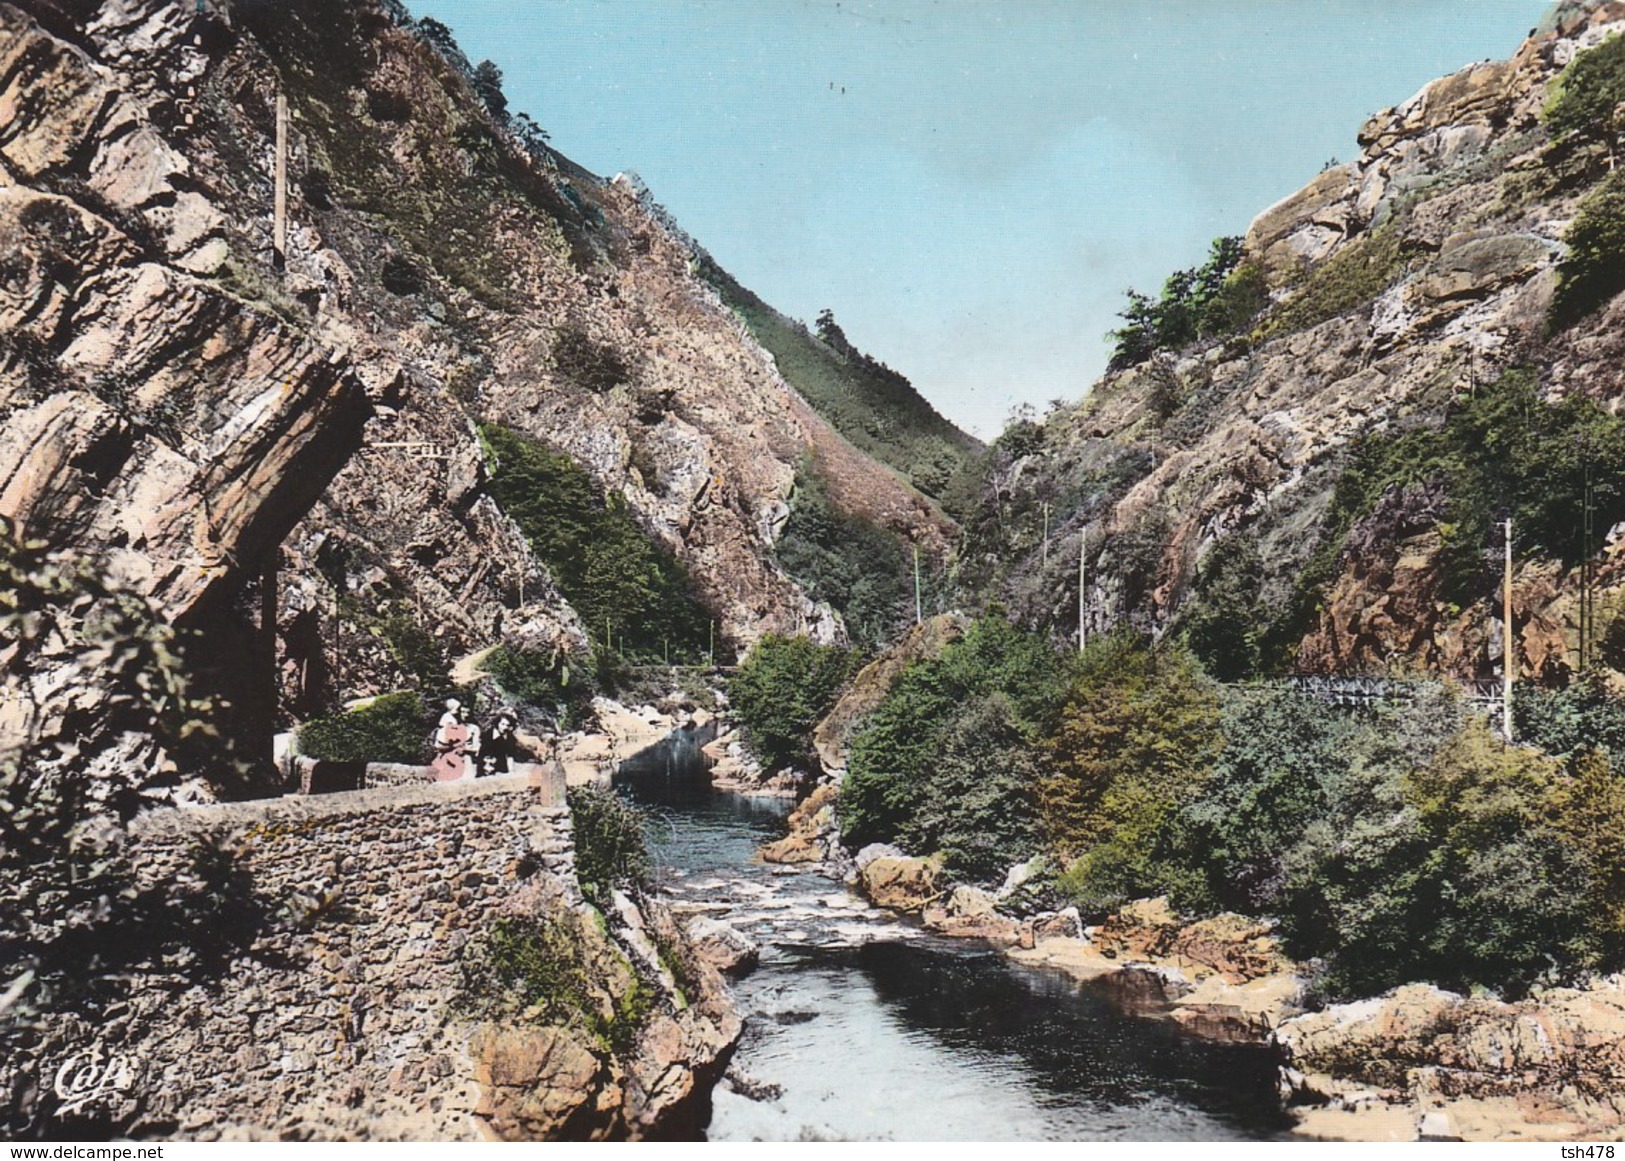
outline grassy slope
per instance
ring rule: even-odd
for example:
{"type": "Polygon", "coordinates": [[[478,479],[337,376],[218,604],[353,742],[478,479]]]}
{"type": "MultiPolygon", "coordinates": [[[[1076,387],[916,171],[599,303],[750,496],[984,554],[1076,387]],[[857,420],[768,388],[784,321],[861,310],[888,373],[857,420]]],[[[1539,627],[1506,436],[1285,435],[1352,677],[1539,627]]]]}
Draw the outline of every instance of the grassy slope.
{"type": "Polygon", "coordinates": [[[740,315],[758,342],[773,355],[783,376],[823,417],[858,449],[897,470],[919,490],[938,499],[951,478],[977,456],[983,445],[939,414],[902,375],[865,366],[842,355],[793,320],[782,315],[707,258],[699,273],[718,290],[724,302],[740,315]]]}

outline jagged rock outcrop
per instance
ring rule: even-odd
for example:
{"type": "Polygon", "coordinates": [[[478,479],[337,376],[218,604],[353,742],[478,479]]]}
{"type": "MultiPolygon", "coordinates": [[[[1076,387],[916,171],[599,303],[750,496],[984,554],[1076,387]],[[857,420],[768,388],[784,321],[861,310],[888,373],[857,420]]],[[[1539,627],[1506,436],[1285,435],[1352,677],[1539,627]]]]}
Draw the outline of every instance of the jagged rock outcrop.
{"type": "Polygon", "coordinates": [[[1274,1034],[1288,1058],[1286,1072],[1294,1097],[1313,1106],[1302,1111],[1302,1133],[1346,1139],[1379,1139],[1389,1135],[1396,1119],[1414,1135],[1470,1140],[1615,1139],[1625,1118],[1618,1087],[1625,1016],[1625,990],[1616,976],[1580,988],[1555,988],[1514,1004],[1487,997],[1465,997],[1427,985],[1408,985],[1374,999],[1337,1005],[1286,1021],[1274,1034]]]}
{"type": "Polygon", "coordinates": [[[837,621],[803,595],[770,556],[800,457],[817,457],[835,501],[943,555],[953,525],[894,473],[855,451],[779,378],[772,361],[691,269],[692,252],[631,182],[603,182],[548,150],[524,146],[482,108],[457,66],[405,26],[405,11],[383,1],[175,5],[152,0],[32,1],[0,7],[0,228],[6,254],[0,297],[0,512],[26,533],[99,556],[176,620],[210,632],[199,657],[269,654],[274,619],[278,665],[257,664],[229,690],[242,707],[275,705],[279,681],[285,719],[403,684],[412,675],[388,629],[407,624],[449,662],[501,640],[547,650],[583,649],[586,634],[514,527],[485,494],[486,465],[474,422],[500,422],[570,454],[685,563],[725,642],[747,644],[766,629],[838,636],[837,621]],[[289,104],[286,262],[272,261],[275,97],[289,104]]]}
{"type": "MultiPolygon", "coordinates": [[[[1514,367],[1532,367],[1548,400],[1581,393],[1613,408],[1625,394],[1619,354],[1625,305],[1617,300],[1555,334],[1547,321],[1570,223],[1609,165],[1597,146],[1555,145],[1542,118],[1552,79],[1578,54],[1625,28],[1625,4],[1594,2],[1562,6],[1508,61],[1473,64],[1371,118],[1359,133],[1359,154],[1258,215],[1246,232],[1242,262],[1259,274],[1274,301],[1242,331],[1109,373],[1080,404],[1051,414],[1032,445],[1010,440],[983,515],[971,520],[967,568],[993,568],[1001,594],[1024,615],[1076,632],[1078,540],[1086,533],[1091,630],[1126,622],[1160,632],[1191,604],[1194,583],[1216,547],[1240,535],[1260,559],[1260,574],[1246,580],[1267,615],[1292,606],[1298,579],[1314,554],[1335,485],[1363,436],[1438,424],[1455,400],[1514,367]],[[1053,522],[1047,564],[1037,544],[1038,498],[1070,494],[1070,514],[1053,522]]],[[[1349,544],[1283,645],[1303,672],[1382,671],[1397,663],[1467,679],[1492,677],[1500,664],[1500,604],[1480,594],[1467,602],[1450,590],[1434,516],[1419,493],[1367,520],[1364,542],[1349,544]]],[[[1574,665],[1579,569],[1520,550],[1513,613],[1523,675],[1560,680],[1574,665]]],[[[1597,569],[1604,592],[1618,584],[1620,544],[1600,529],[1597,569]]]]}

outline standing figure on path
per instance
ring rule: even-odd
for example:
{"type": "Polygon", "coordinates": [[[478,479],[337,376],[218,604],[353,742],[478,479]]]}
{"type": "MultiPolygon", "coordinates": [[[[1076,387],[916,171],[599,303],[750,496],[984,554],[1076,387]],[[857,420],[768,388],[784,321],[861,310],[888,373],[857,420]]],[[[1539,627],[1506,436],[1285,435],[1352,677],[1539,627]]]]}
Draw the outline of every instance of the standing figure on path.
{"type": "Polygon", "coordinates": [[[434,738],[436,756],[431,764],[435,782],[446,782],[460,779],[466,775],[465,748],[470,736],[468,726],[462,721],[461,702],[454,698],[448,698],[444,704],[446,712],[441,716],[434,738]]]}
{"type": "Polygon", "coordinates": [[[504,707],[485,731],[480,756],[479,772],[483,777],[509,773],[514,749],[517,724],[516,717],[512,710],[504,707]]]}

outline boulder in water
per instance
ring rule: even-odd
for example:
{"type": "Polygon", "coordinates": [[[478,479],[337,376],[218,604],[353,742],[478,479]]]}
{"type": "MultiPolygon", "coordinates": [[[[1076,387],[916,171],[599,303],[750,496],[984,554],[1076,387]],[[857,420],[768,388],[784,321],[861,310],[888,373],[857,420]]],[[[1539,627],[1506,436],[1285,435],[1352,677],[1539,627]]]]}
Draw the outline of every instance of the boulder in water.
{"type": "Polygon", "coordinates": [[[724,974],[743,975],[752,970],[758,962],[760,950],[756,943],[727,923],[701,914],[690,920],[687,926],[688,933],[700,958],[724,974]]]}

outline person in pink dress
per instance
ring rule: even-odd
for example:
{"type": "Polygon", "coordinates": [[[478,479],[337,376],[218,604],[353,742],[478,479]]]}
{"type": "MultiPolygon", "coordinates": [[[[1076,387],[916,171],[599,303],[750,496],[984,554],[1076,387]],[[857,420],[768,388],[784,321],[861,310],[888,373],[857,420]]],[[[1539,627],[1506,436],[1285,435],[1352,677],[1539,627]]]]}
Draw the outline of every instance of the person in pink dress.
{"type": "Polygon", "coordinates": [[[468,771],[465,755],[465,749],[470,737],[469,729],[462,719],[461,704],[456,698],[448,698],[445,703],[446,712],[440,718],[434,741],[437,753],[431,764],[434,780],[438,782],[454,781],[465,777],[468,771]]]}

